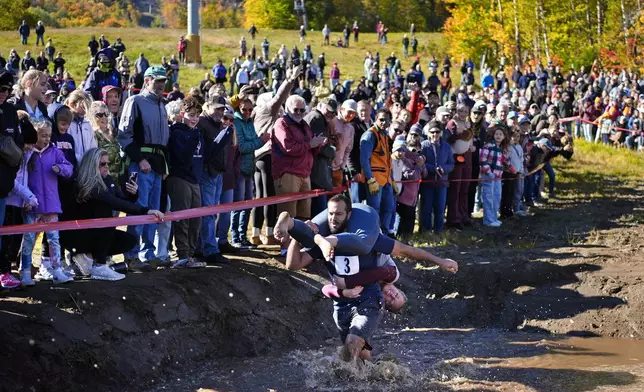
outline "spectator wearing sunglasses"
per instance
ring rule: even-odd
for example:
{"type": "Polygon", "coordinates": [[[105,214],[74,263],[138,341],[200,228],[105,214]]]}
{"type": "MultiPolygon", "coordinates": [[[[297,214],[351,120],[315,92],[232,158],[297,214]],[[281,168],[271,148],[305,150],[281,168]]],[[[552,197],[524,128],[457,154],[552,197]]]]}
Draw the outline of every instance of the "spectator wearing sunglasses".
{"type": "Polygon", "coordinates": [[[114,179],[115,183],[119,184],[119,180],[121,165],[120,145],[114,136],[114,131],[112,127],[111,115],[107,104],[101,101],[93,101],[90,106],[88,116],[97,140],[98,147],[106,151],[109,158],[109,174],[114,179]]]}
{"type": "Polygon", "coordinates": [[[362,167],[362,171],[367,183],[367,204],[378,212],[381,220],[381,225],[385,233],[389,232],[390,223],[392,215],[392,212],[395,208],[391,175],[391,151],[389,143],[389,137],[387,131],[391,122],[391,113],[385,109],[381,109],[376,113],[374,125],[366,132],[362,135],[360,143],[360,162],[362,167]]]}
{"type": "MultiPolygon", "coordinates": [[[[271,140],[272,146],[271,154],[272,172],[276,195],[290,193],[305,192],[311,190],[311,182],[310,178],[313,167],[314,155],[317,155],[320,149],[326,142],[326,138],[322,136],[314,136],[310,126],[304,119],[306,108],[305,100],[297,95],[292,95],[287,98],[285,105],[285,115],[276,121],[271,140]]],[[[288,212],[290,216],[307,219],[311,217],[311,198],[279,204],[277,208],[278,214],[284,211],[288,212]]],[[[286,249],[287,243],[281,248],[286,249]]]]}

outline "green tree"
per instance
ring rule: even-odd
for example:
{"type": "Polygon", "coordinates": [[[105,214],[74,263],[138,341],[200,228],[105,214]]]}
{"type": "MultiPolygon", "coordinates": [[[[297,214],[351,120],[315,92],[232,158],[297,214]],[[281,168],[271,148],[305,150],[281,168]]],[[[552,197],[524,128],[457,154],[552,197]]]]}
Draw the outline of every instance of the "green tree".
{"type": "Polygon", "coordinates": [[[30,0],[0,0],[0,8],[3,12],[0,12],[0,30],[17,30],[22,20],[25,19],[33,25],[33,21],[27,11],[30,6],[30,0]]]}
{"type": "Polygon", "coordinates": [[[293,0],[247,0],[244,5],[245,13],[245,27],[250,27],[251,23],[259,27],[278,29],[293,29],[297,27],[297,22],[293,7],[293,0]]]}

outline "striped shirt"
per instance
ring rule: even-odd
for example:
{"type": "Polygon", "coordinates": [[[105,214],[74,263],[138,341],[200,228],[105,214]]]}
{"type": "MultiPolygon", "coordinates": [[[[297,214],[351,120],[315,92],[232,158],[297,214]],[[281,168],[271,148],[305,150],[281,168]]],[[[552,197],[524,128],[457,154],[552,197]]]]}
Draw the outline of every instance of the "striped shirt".
{"type": "Polygon", "coordinates": [[[503,152],[500,147],[496,145],[493,141],[492,143],[488,143],[480,149],[480,175],[492,173],[495,178],[501,178],[503,173],[503,168],[508,162],[508,158],[507,153],[503,152]]]}

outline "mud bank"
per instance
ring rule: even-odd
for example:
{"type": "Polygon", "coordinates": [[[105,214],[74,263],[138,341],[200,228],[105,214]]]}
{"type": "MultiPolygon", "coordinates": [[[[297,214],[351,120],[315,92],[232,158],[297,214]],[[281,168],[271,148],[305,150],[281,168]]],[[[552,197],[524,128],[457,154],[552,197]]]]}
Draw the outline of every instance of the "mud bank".
{"type": "MultiPolygon", "coordinates": [[[[115,391],[183,390],[212,385],[234,391],[252,391],[275,387],[280,391],[304,391],[319,374],[293,368],[291,350],[305,350],[298,358],[319,358],[326,364],[338,341],[331,316],[331,302],[322,298],[319,291],[326,274],[319,265],[300,273],[289,273],[275,258],[277,249],[266,249],[235,257],[232,265],[189,271],[163,271],[131,275],[118,283],[82,281],[60,287],[42,283],[26,291],[0,292],[0,349],[3,354],[0,389],[44,391],[75,390],[115,391]],[[194,383],[210,370],[214,372],[199,385],[194,383]]],[[[388,354],[408,362],[412,373],[428,372],[462,356],[494,358],[506,355],[495,341],[538,341],[554,334],[644,339],[644,233],[643,186],[626,189],[615,183],[609,197],[588,199],[561,197],[530,217],[504,222],[502,229],[492,230],[477,226],[450,239],[447,244],[429,250],[461,262],[458,275],[452,276],[412,261],[399,259],[400,285],[409,297],[409,309],[399,316],[387,315],[376,339],[376,355],[388,354]],[[481,353],[467,354],[480,340],[491,341],[481,353]],[[475,332],[467,338],[453,328],[471,328],[475,332]],[[443,340],[433,337],[437,328],[446,332],[443,340]]],[[[480,383],[468,390],[525,390],[511,383],[530,384],[530,378],[542,380],[548,372],[483,371],[477,366],[480,383]],[[486,384],[500,377],[505,381],[497,387],[486,384]]],[[[459,390],[432,376],[424,379],[436,390],[459,390]]],[[[476,378],[469,371],[473,364],[448,363],[460,369],[454,377],[476,378]]],[[[332,390],[343,390],[343,376],[336,374],[338,388],[333,380],[323,383],[332,390]]],[[[570,378],[571,372],[557,372],[552,385],[570,378]]],[[[623,377],[644,374],[641,366],[623,377]]],[[[538,384],[536,390],[565,390],[538,384]]],[[[378,379],[370,390],[382,390],[378,379]]],[[[505,349],[514,352],[516,345],[508,344],[505,349]]]]}
{"type": "Polygon", "coordinates": [[[249,263],[240,261],[230,266],[212,267],[201,270],[161,271],[145,274],[132,274],[120,282],[80,281],[60,286],[43,283],[24,291],[4,292],[0,294],[0,350],[4,353],[0,370],[1,390],[55,391],[60,390],[140,390],[141,386],[165,374],[182,371],[216,357],[241,356],[255,356],[281,349],[307,347],[324,341],[333,331],[329,315],[330,303],[321,298],[315,276],[300,275],[296,277],[269,263],[249,263]]]}

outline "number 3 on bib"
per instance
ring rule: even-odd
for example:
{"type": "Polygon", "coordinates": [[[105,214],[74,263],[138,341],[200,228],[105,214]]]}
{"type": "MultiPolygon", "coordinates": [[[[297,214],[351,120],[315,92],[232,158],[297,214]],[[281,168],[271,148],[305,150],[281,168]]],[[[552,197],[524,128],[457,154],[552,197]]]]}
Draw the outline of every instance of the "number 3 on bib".
{"type": "Polygon", "coordinates": [[[359,256],[336,256],[334,261],[336,273],[340,275],[352,275],[356,274],[360,271],[359,256]]]}

